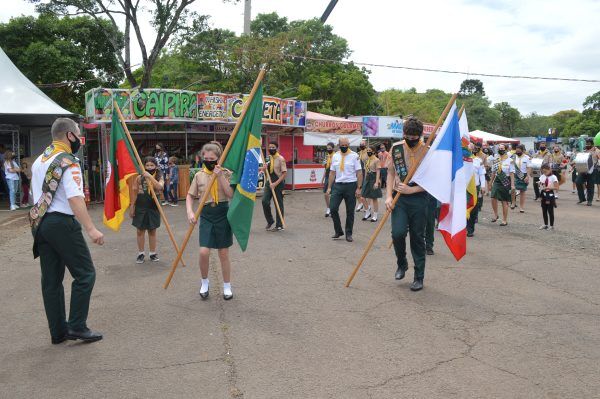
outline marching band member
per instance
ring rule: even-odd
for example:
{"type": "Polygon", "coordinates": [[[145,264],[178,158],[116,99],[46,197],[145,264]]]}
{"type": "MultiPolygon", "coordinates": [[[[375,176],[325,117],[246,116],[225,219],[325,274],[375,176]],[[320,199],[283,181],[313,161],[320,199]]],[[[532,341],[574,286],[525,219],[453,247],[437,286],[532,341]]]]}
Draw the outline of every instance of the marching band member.
{"type": "Polygon", "coordinates": [[[494,214],[494,219],[490,220],[495,223],[498,219],[498,201],[500,201],[502,205],[502,213],[503,219],[499,226],[506,226],[507,223],[509,203],[511,200],[511,190],[515,190],[515,167],[510,157],[506,153],[506,149],[504,144],[500,144],[498,147],[498,156],[493,160],[492,173],[492,184],[491,194],[492,200],[492,207],[494,214]]]}
{"type": "MultiPolygon", "coordinates": [[[[560,185],[563,180],[562,172],[566,166],[564,163],[564,157],[559,146],[555,145],[553,148],[553,152],[551,156],[552,161],[550,165],[553,173],[556,176],[559,183],[559,187],[558,192],[560,189],[560,185]]],[[[558,195],[556,195],[556,199],[558,199],[558,195]]]]}
{"type": "MultiPolygon", "coordinates": [[[[597,171],[593,168],[587,173],[578,173],[576,184],[579,198],[579,205],[587,200],[587,206],[591,206],[594,196],[594,185],[596,182],[596,175],[597,171]]],[[[594,165],[597,164],[600,157],[600,150],[596,149],[593,145],[592,139],[588,139],[586,142],[585,152],[590,153],[592,157],[592,161],[594,165]]]]}

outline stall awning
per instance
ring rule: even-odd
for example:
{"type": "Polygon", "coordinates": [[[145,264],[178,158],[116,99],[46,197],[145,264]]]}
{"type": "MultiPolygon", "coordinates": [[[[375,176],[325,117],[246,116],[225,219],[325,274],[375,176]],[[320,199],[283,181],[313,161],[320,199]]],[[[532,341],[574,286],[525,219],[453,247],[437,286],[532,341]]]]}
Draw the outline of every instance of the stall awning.
{"type": "Polygon", "coordinates": [[[64,109],[57,104],[45,94],[26,77],[18,69],[0,47],[0,123],[9,123],[17,125],[38,126],[44,126],[51,125],[56,118],[61,116],[74,117],[74,114],[64,109]]]}
{"type": "Polygon", "coordinates": [[[309,111],[307,113],[306,128],[304,135],[304,145],[313,145],[324,146],[329,142],[337,143],[340,136],[346,136],[350,141],[350,146],[355,146],[359,144],[362,137],[362,121],[355,121],[339,117],[331,116],[309,111]]]}
{"type": "Polygon", "coordinates": [[[519,140],[517,140],[487,132],[479,130],[475,130],[470,132],[469,133],[472,142],[492,144],[507,143],[511,143],[520,144],[519,140]]]}

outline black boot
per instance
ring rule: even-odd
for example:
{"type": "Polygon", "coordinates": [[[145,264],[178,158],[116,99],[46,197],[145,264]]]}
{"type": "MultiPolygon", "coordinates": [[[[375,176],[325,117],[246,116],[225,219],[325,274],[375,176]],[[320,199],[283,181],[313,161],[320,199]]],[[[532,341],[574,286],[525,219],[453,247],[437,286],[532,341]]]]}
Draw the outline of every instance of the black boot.
{"type": "Polygon", "coordinates": [[[81,340],[85,342],[93,342],[101,340],[103,338],[102,334],[93,331],[87,328],[81,331],[77,330],[68,329],[67,335],[67,339],[72,340],[81,340]]]}
{"type": "Polygon", "coordinates": [[[413,283],[411,284],[410,289],[412,291],[418,291],[423,289],[423,279],[415,278],[413,283]]]}
{"type": "Polygon", "coordinates": [[[395,274],[395,279],[398,280],[402,280],[405,276],[406,269],[403,269],[400,267],[399,266],[395,274]]]}

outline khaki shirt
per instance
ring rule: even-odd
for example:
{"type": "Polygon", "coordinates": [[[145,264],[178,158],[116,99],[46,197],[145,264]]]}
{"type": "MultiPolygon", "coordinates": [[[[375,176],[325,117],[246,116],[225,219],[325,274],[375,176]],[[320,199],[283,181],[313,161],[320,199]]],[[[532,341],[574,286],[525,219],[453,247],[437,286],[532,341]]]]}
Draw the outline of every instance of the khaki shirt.
{"type": "MultiPolygon", "coordinates": [[[[279,177],[283,174],[281,173],[287,172],[286,159],[282,156],[280,155],[273,159],[271,155],[269,161],[269,162],[273,161],[274,165],[273,169],[275,174],[279,177]]],[[[270,169],[268,165],[267,167],[267,171],[271,170],[270,169]]]]}
{"type": "Polygon", "coordinates": [[[369,165],[368,170],[365,171],[368,172],[375,172],[381,167],[379,166],[380,162],[379,160],[375,155],[372,160],[369,161],[367,157],[367,160],[365,162],[365,170],[366,168],[367,162],[369,162],[369,165]]]}
{"type": "MultiPolygon", "coordinates": [[[[135,179],[135,184],[134,188],[138,187],[137,188],[137,194],[143,194],[144,192],[144,188],[147,188],[147,182],[145,178],[144,178],[140,175],[138,175],[135,179]]],[[[156,178],[158,176],[154,176],[156,181],[157,180],[164,188],[164,180],[161,172],[160,174],[160,178],[156,178]]]]}
{"type": "MultiPolygon", "coordinates": [[[[406,167],[410,172],[411,163],[416,161],[421,151],[424,151],[425,144],[423,141],[419,141],[419,144],[413,148],[408,147],[404,140],[403,140],[393,145],[404,145],[404,159],[406,167]]],[[[395,177],[393,191],[399,191],[401,182],[400,177],[396,174],[394,161],[392,156],[389,163],[388,168],[388,174],[393,173],[395,177]]]]}
{"type": "Polygon", "coordinates": [[[363,149],[365,150],[361,150],[358,152],[359,158],[363,163],[363,164],[366,163],[367,159],[368,159],[367,150],[368,149],[363,149]]]}
{"type": "MultiPolygon", "coordinates": [[[[208,174],[203,170],[196,173],[190,185],[188,192],[189,195],[196,198],[200,198],[203,194],[208,189],[208,184],[212,176],[208,174]]],[[[218,194],[220,203],[224,202],[228,202],[229,199],[226,195],[220,183],[219,182],[218,194]]],[[[230,170],[223,169],[223,172],[227,181],[229,182],[232,174],[230,170]]],[[[208,195],[206,203],[210,203],[215,202],[210,194],[208,195]]]]}
{"type": "Polygon", "coordinates": [[[543,163],[545,163],[550,164],[552,159],[552,155],[550,151],[546,150],[544,154],[543,154],[539,151],[535,154],[534,158],[543,159],[543,163]]]}

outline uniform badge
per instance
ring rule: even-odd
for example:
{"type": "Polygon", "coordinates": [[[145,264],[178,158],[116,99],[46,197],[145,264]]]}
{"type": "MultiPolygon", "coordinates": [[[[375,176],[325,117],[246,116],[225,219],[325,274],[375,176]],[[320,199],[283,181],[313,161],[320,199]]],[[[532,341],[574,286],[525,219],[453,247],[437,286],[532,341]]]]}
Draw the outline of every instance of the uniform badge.
{"type": "Polygon", "coordinates": [[[55,192],[58,186],[58,182],[56,180],[52,179],[48,184],[48,185],[50,189],[51,190],[55,192]]]}
{"type": "Polygon", "coordinates": [[[54,168],[54,170],[52,172],[52,176],[56,179],[60,179],[63,173],[61,168],[54,168]]]}

